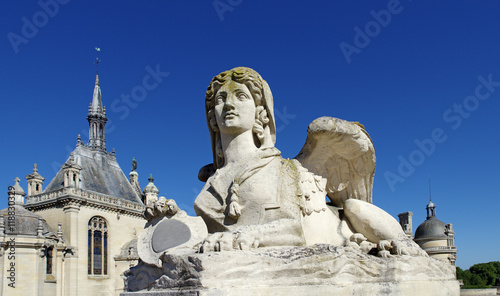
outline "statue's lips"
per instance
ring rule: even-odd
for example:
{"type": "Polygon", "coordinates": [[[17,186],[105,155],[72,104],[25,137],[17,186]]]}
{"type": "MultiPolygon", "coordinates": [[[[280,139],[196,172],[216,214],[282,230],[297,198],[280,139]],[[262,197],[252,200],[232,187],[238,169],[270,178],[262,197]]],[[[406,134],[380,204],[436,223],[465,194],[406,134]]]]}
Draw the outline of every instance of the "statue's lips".
{"type": "Polygon", "coordinates": [[[224,115],[224,119],[231,119],[236,117],[237,115],[238,117],[238,114],[233,112],[229,112],[224,115]]]}

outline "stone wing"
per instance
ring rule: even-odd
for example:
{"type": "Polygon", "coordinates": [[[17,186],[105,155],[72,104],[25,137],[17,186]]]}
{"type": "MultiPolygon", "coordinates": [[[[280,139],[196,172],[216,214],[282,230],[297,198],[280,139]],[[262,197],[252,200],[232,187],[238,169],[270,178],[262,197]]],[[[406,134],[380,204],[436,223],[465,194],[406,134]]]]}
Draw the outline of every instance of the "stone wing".
{"type": "Polygon", "coordinates": [[[348,199],[356,199],[372,203],[372,190],[376,161],[374,147],[371,139],[361,124],[330,117],[322,117],[315,120],[309,125],[307,139],[301,151],[295,158],[308,170],[327,179],[327,195],[335,206],[342,207],[343,202],[348,199]]]}

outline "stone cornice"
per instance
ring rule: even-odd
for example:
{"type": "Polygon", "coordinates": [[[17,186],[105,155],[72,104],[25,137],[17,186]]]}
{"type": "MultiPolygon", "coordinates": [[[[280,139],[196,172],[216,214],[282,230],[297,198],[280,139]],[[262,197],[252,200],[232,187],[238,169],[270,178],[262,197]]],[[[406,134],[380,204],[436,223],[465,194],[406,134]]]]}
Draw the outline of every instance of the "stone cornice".
{"type": "Polygon", "coordinates": [[[90,207],[99,208],[119,213],[142,217],[145,209],[144,205],[111,196],[98,193],[77,188],[63,188],[58,190],[27,197],[26,200],[25,208],[29,210],[39,210],[56,207],[64,207],[70,205],[80,206],[84,205],[90,207]]]}
{"type": "Polygon", "coordinates": [[[439,246],[435,247],[431,247],[423,248],[423,250],[427,252],[429,254],[449,253],[457,253],[457,249],[455,246],[451,247],[447,246],[439,246]]]}
{"type": "Polygon", "coordinates": [[[139,260],[139,257],[137,256],[116,256],[114,257],[113,257],[115,261],[130,261],[139,260]]]}

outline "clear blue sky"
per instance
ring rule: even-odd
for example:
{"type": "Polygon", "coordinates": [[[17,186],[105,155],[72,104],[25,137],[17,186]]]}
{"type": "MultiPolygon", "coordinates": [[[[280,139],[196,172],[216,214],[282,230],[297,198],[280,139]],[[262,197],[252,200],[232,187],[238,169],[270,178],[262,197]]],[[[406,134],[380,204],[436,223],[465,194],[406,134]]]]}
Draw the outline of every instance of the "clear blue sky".
{"type": "Polygon", "coordinates": [[[429,201],[428,178],[432,181],[432,199],[437,205],[437,217],[446,223],[454,223],[458,253],[457,265],[465,269],[474,263],[500,260],[498,227],[500,163],[497,125],[500,111],[500,42],[498,36],[500,5],[497,1],[442,1],[438,3],[423,1],[331,1],[315,2],[293,1],[281,2],[238,0],[215,1],[68,1],[64,4],[53,1],[43,7],[36,1],[3,1],[0,5],[1,50],[0,91],[3,108],[0,183],[4,191],[1,207],[6,207],[7,188],[19,176],[26,191],[25,176],[31,172],[35,161],[48,184],[74,147],[79,133],[86,142],[88,138],[87,108],[91,101],[95,75],[95,46],[101,47],[99,68],[103,102],[108,113],[107,148],[116,148],[118,162],[128,176],[132,157],[136,157],[142,188],[151,172],[162,195],[176,200],[181,207],[191,213],[194,200],[203,184],[196,179],[199,168],[212,160],[204,110],[204,94],[212,76],[239,65],[254,68],[268,81],[275,97],[277,144],[284,157],[294,157],[304,144],[308,124],[316,118],[326,115],[363,123],[375,143],[377,162],[373,202],[396,217],[399,212],[413,211],[414,229],[425,220],[425,206],[429,201]],[[151,71],[161,72],[158,81],[147,80],[149,90],[145,90],[143,81],[151,71]]]}

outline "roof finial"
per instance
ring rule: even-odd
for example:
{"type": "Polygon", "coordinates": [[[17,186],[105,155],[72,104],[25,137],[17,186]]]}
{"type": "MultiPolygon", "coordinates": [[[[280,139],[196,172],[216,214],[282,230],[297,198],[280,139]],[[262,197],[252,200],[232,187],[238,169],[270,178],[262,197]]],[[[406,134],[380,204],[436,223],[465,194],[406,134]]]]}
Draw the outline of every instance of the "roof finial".
{"type": "Polygon", "coordinates": [[[431,187],[430,176],[428,177],[429,185],[429,195],[430,203],[432,201],[431,196],[431,187]]]}
{"type": "Polygon", "coordinates": [[[33,172],[37,172],[38,171],[37,166],[36,162],[35,164],[34,162],[34,167],[33,172]]]}
{"type": "Polygon", "coordinates": [[[95,47],[96,53],[96,63],[95,61],[96,67],[96,75],[98,75],[98,64],[100,61],[98,57],[98,53],[100,52],[100,48],[99,47],[95,47]]]}
{"type": "Polygon", "coordinates": [[[100,52],[100,48],[99,47],[95,47],[96,53],[96,63],[95,61],[96,67],[96,80],[95,84],[98,85],[99,85],[98,70],[98,65],[100,61],[98,57],[98,53],[100,52]]]}

